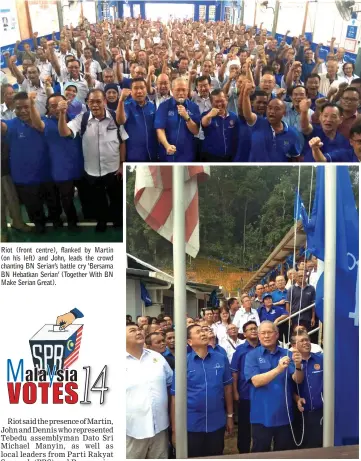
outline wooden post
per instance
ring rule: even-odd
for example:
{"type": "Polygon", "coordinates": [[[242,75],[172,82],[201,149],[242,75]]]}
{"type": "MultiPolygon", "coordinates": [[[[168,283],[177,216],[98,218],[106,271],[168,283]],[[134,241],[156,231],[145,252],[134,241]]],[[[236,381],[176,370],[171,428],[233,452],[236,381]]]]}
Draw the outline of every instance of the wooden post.
{"type": "Polygon", "coordinates": [[[302,31],[302,36],[306,35],[305,34],[307,23],[308,12],[309,6],[309,1],[307,1],[305,7],[305,11],[303,24],[302,31]]]}

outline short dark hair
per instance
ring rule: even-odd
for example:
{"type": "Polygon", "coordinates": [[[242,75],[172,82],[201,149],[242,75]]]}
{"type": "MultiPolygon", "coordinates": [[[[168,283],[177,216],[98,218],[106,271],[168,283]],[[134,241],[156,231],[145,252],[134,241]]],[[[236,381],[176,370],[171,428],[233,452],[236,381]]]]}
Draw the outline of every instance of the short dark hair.
{"type": "Polygon", "coordinates": [[[104,99],[106,99],[106,96],[104,90],[103,90],[99,88],[95,88],[91,89],[88,93],[87,98],[86,96],[86,101],[88,101],[90,97],[90,95],[96,92],[100,92],[103,96],[104,99]]]}
{"type": "Polygon", "coordinates": [[[209,84],[211,84],[211,80],[209,76],[208,77],[203,75],[198,77],[197,77],[195,82],[196,86],[196,88],[199,82],[207,80],[209,84]]]}
{"type": "Polygon", "coordinates": [[[305,91],[307,96],[307,90],[304,85],[296,85],[294,86],[290,89],[291,96],[292,95],[294,90],[298,88],[303,88],[305,91]]]}
{"type": "Polygon", "coordinates": [[[173,333],[176,331],[171,327],[170,327],[166,329],[162,332],[166,335],[169,333],[173,333]]]}
{"type": "Polygon", "coordinates": [[[350,137],[350,139],[353,135],[358,134],[356,135],[361,135],[361,122],[359,121],[357,121],[357,122],[353,124],[351,128],[349,133],[350,137]]]}
{"type": "Polygon", "coordinates": [[[316,73],[312,73],[308,75],[305,79],[305,86],[307,82],[310,78],[318,78],[319,82],[321,80],[320,75],[316,73]]]}
{"type": "Polygon", "coordinates": [[[253,101],[259,96],[263,97],[267,97],[268,99],[268,95],[265,91],[261,90],[256,90],[252,95],[251,93],[250,100],[253,101]]]}
{"type": "Polygon", "coordinates": [[[257,328],[257,323],[255,322],[257,321],[251,320],[247,322],[243,325],[242,331],[243,329],[243,332],[245,332],[248,326],[252,324],[256,326],[257,328]]]}
{"type": "Polygon", "coordinates": [[[361,84],[361,77],[354,79],[351,81],[351,85],[356,83],[357,84],[361,84]]]}
{"type": "Polygon", "coordinates": [[[270,66],[266,66],[262,68],[262,76],[266,74],[274,75],[274,69],[270,66]]]}
{"type": "Polygon", "coordinates": [[[210,98],[212,101],[213,97],[220,95],[222,93],[224,93],[223,89],[219,88],[215,89],[210,93],[210,98]]]}
{"type": "Polygon", "coordinates": [[[153,332],[145,336],[145,342],[147,346],[151,346],[152,344],[152,340],[154,336],[157,336],[161,334],[158,332],[153,332]]]}
{"type": "Polygon", "coordinates": [[[204,310],[204,315],[207,311],[211,311],[213,315],[213,309],[210,307],[206,307],[204,310]]]}
{"type": "Polygon", "coordinates": [[[49,108],[49,103],[50,99],[54,98],[55,97],[60,97],[64,100],[66,100],[65,96],[58,92],[59,93],[54,93],[47,97],[46,104],[46,114],[48,114],[49,108]]]}
{"type": "Polygon", "coordinates": [[[136,77],[132,79],[131,83],[131,87],[132,87],[134,83],[141,82],[143,82],[146,86],[146,82],[145,82],[144,78],[140,77],[136,77]]]}
{"type": "Polygon", "coordinates": [[[28,93],[24,92],[19,92],[17,93],[16,93],[13,99],[14,102],[18,100],[25,100],[29,99],[28,93]]]}
{"type": "Polygon", "coordinates": [[[229,298],[227,303],[229,308],[230,308],[235,301],[237,301],[237,298],[231,297],[233,298],[229,298]]]}
{"type": "Polygon", "coordinates": [[[342,107],[334,103],[330,102],[323,104],[321,108],[321,113],[323,113],[326,108],[329,107],[333,108],[337,108],[341,116],[343,115],[343,111],[342,107]]]}
{"type": "Polygon", "coordinates": [[[342,97],[344,93],[352,91],[352,92],[356,92],[359,96],[360,98],[360,95],[359,90],[355,87],[350,86],[346,87],[342,94],[342,97]]]}
{"type": "Polygon", "coordinates": [[[187,60],[189,63],[189,59],[186,57],[184,56],[180,58],[178,63],[179,65],[182,60],[187,60]]]}
{"type": "Polygon", "coordinates": [[[192,329],[196,327],[200,327],[200,325],[198,324],[193,324],[187,327],[187,339],[188,341],[191,337],[191,333],[192,329]]]}
{"type": "Polygon", "coordinates": [[[290,342],[292,345],[296,344],[297,341],[296,340],[297,336],[305,336],[309,338],[309,336],[307,332],[302,331],[296,334],[292,334],[290,338],[290,342]]]}
{"type": "Polygon", "coordinates": [[[74,61],[78,63],[80,68],[81,66],[81,64],[79,60],[74,57],[72,57],[74,58],[70,60],[66,63],[67,67],[70,62],[74,62],[74,61]]]}

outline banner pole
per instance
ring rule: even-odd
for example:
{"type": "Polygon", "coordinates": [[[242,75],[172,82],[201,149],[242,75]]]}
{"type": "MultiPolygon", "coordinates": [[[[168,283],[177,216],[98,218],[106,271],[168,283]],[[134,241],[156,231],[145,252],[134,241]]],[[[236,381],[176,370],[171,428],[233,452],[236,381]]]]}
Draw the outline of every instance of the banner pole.
{"type": "Polygon", "coordinates": [[[185,239],[185,212],[184,189],[184,167],[176,165],[172,166],[173,180],[173,256],[174,282],[174,319],[176,327],[175,344],[176,355],[175,356],[175,369],[176,373],[175,382],[175,417],[176,439],[176,453],[177,459],[184,459],[188,457],[187,442],[187,383],[186,356],[187,352],[186,347],[186,262],[185,239]]]}
{"type": "Polygon", "coordinates": [[[324,370],[323,395],[324,399],[323,416],[323,447],[334,447],[334,418],[335,396],[335,299],[336,277],[336,209],[337,183],[336,179],[337,171],[337,167],[333,165],[325,167],[325,253],[324,288],[324,318],[323,327],[324,349],[324,370]]]}

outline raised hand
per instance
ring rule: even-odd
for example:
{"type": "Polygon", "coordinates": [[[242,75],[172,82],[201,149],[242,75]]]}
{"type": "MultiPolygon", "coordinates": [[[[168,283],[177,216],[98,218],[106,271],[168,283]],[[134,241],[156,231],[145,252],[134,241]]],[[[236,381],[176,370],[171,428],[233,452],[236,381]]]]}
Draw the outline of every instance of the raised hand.
{"type": "Polygon", "coordinates": [[[320,138],[318,137],[314,137],[309,141],[309,145],[311,148],[312,149],[321,149],[323,145],[323,144],[320,138]]]}

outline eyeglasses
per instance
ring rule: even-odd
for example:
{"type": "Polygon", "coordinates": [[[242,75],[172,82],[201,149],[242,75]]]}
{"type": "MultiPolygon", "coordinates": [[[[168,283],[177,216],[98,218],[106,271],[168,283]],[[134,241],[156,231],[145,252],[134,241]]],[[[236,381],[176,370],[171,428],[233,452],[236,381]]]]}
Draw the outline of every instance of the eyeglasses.
{"type": "Polygon", "coordinates": [[[250,328],[248,328],[244,331],[246,332],[250,332],[259,330],[256,328],[258,327],[254,327],[250,328]]]}
{"type": "Polygon", "coordinates": [[[265,336],[269,335],[267,336],[272,336],[275,332],[276,331],[263,331],[259,333],[261,336],[265,336]]]}
{"type": "Polygon", "coordinates": [[[343,100],[347,102],[358,102],[359,98],[352,98],[342,97],[343,100]]]}

